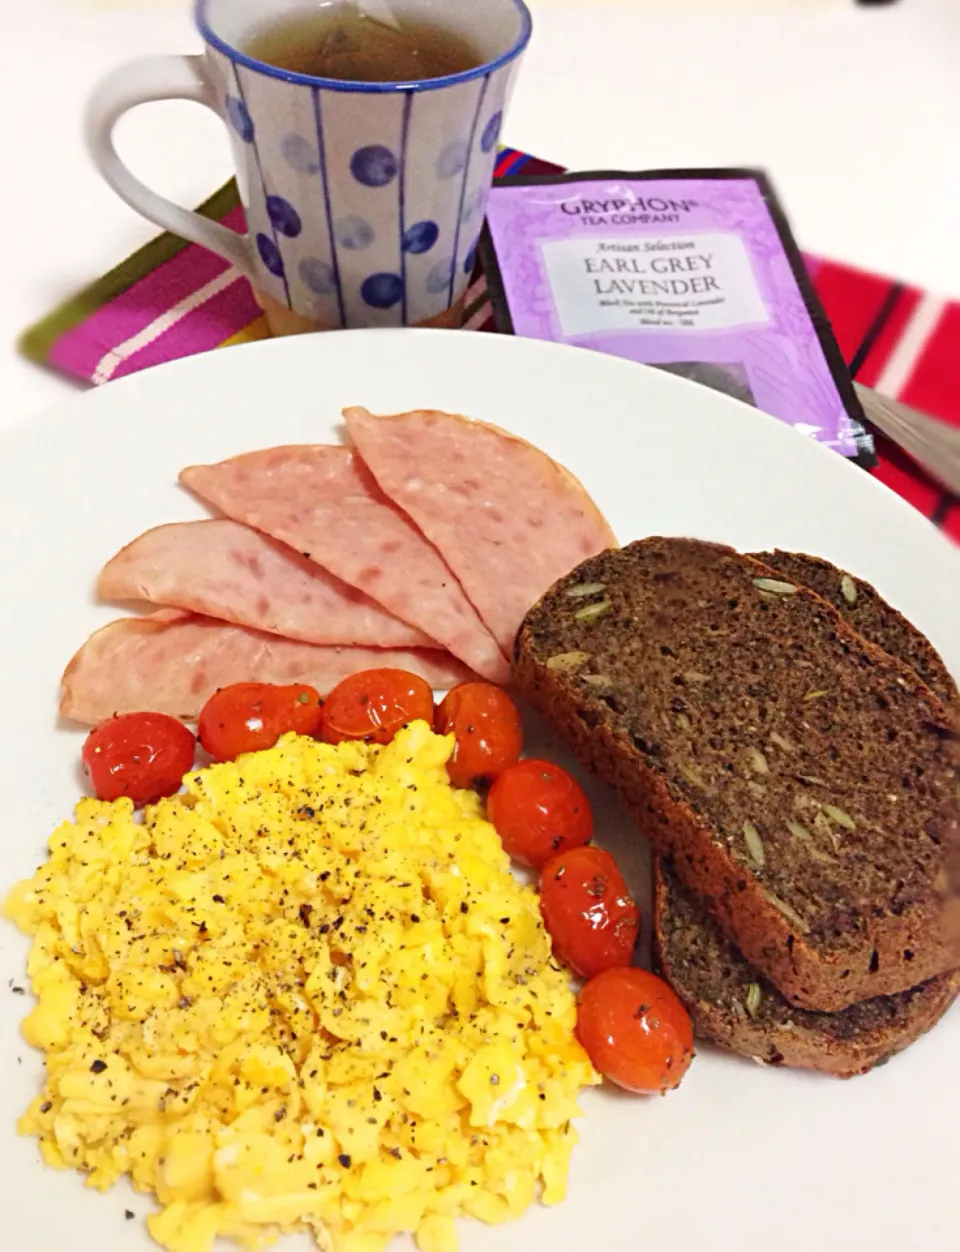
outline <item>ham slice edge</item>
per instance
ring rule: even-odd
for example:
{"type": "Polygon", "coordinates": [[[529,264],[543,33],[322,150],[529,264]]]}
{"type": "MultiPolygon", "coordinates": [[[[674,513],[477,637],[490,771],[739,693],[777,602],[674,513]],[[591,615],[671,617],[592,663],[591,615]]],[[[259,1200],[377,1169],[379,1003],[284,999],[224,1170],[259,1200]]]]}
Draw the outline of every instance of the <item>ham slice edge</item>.
{"type": "Polygon", "coordinates": [[[457,576],[474,606],[506,655],[512,655],[515,636],[526,614],[554,583],[588,558],[618,543],[616,537],[582,484],[573,474],[530,443],[495,426],[456,415],[427,410],[380,417],[359,406],[343,410],[348,430],[381,490],[431,541],[457,576]]]}
{"type": "Polygon", "coordinates": [[[418,673],[436,689],[445,689],[473,676],[451,655],[440,651],[327,647],[292,641],[198,615],[164,611],[146,618],[121,618],[96,631],[71,659],[62,676],[61,716],[93,726],[117,713],[154,710],[192,721],[215,689],[238,682],[307,683],[325,695],[346,676],[371,668],[390,667],[418,673]]]}
{"type": "Polygon", "coordinates": [[[424,633],[395,617],[367,596],[339,580],[299,552],[241,523],[224,518],[162,525],[145,532],[118,552],[101,571],[96,589],[101,598],[109,600],[140,600],[190,611],[295,640],[322,645],[357,645],[371,647],[441,647],[424,633]]]}
{"type": "Polygon", "coordinates": [[[399,618],[421,630],[483,677],[502,684],[510,679],[509,664],[452,571],[431,542],[381,492],[358,455],[346,446],[296,445],[248,453],[214,465],[189,467],[180,472],[181,483],[227,516],[244,523],[305,554],[346,583],[363,592],[399,618]]]}

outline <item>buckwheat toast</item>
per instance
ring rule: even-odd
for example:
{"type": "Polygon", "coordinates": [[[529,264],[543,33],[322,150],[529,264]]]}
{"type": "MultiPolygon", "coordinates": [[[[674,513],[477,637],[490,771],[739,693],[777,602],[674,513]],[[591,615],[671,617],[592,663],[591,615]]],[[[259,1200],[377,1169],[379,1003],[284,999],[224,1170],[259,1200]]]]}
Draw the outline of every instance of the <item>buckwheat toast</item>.
{"type": "Polygon", "coordinates": [[[654,903],[654,945],[659,968],[690,1012],[697,1037],[770,1065],[812,1069],[844,1078],[862,1074],[909,1046],[936,1024],[953,1003],[960,989],[960,973],[944,974],[907,991],[864,1001],[838,1013],[811,1012],[794,1007],[744,959],[705,912],[700,901],[681,885],[667,863],[658,860],[655,872],[654,903]]]}
{"type": "Polygon", "coordinates": [[[516,639],[516,683],[587,765],[614,787],[659,854],[671,856],[679,879],[696,894],[737,947],[793,1004],[813,1010],[840,1011],[859,1001],[902,992],[957,966],[960,955],[943,930],[948,836],[957,816],[956,735],[946,708],[909,668],[858,636],[822,598],[762,563],[716,544],[655,537],[590,559],[552,589],[528,615],[516,639]]]}
{"type": "Polygon", "coordinates": [[[860,636],[910,667],[947,706],[958,700],[957,686],[939,654],[927,638],[869,584],[819,557],[777,550],[749,554],[772,568],[789,581],[802,584],[832,604],[860,636]]]}

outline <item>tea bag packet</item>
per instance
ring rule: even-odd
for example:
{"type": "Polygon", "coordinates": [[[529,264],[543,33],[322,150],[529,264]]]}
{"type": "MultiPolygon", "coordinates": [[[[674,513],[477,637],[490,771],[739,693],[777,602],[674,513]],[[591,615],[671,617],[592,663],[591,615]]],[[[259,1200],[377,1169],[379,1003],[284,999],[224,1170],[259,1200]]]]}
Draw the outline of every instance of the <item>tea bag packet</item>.
{"type": "Polygon", "coordinates": [[[797,431],[869,467],[875,464],[874,449],[853,384],[777,199],[763,173],[744,170],[706,170],[685,172],[568,174],[502,179],[492,191],[481,249],[499,331],[573,344],[656,366],[733,396],[792,425],[797,431]]]}
{"type": "MultiPolygon", "coordinates": [[[[312,12],[299,22],[281,28],[289,46],[279,49],[280,61],[293,54],[301,71],[343,81],[376,82],[411,82],[462,72],[479,64],[483,59],[474,48],[444,25],[417,20],[416,15],[394,10],[393,0],[346,0],[342,3],[312,12]]],[[[260,52],[266,60],[279,58],[276,44],[260,52]]]]}
{"type": "Polygon", "coordinates": [[[323,62],[326,74],[333,78],[350,79],[365,71],[367,76],[382,77],[377,68],[383,64],[396,64],[398,74],[402,74],[406,49],[404,37],[385,0],[381,0],[372,10],[365,0],[355,0],[332,9],[329,25],[324,33],[319,55],[323,62]]]}

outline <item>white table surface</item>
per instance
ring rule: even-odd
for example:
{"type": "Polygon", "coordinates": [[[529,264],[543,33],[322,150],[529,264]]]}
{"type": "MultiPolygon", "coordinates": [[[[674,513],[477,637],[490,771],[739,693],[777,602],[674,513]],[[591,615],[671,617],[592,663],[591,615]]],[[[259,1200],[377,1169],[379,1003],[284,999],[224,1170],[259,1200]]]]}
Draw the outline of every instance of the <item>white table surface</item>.
{"type": "MultiPolygon", "coordinates": [[[[748,10],[734,13],[728,0],[531,0],[538,24],[505,133],[505,141],[576,168],[636,169],[750,163],[768,168],[803,247],[960,297],[960,3],[956,0],[903,0],[888,8],[864,9],[838,3],[742,0],[748,10]]],[[[198,48],[186,0],[0,0],[0,132],[2,275],[0,310],[0,427],[70,394],[71,384],[18,359],[13,343],[19,331],[151,237],[156,231],[122,203],[96,175],[80,140],[82,104],[95,81],[117,63],[137,56],[198,48]]],[[[190,205],[204,198],[230,174],[226,142],[214,115],[188,103],[143,108],[120,124],[119,148],[155,188],[190,205]]]]}

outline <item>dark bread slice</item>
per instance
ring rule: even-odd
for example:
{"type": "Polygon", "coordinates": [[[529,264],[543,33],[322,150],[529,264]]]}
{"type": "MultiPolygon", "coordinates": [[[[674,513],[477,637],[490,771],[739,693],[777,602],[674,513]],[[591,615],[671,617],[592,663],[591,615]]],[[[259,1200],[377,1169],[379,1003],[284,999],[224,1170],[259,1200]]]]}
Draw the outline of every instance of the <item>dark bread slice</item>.
{"type": "Polygon", "coordinates": [[[652,538],[591,558],[553,588],[528,614],[518,635],[514,669],[518,686],[588,767],[612,786],[659,854],[672,857],[677,872],[743,953],[794,1005],[837,1012],[859,1001],[906,990],[960,965],[955,936],[945,933],[946,846],[957,819],[956,735],[945,708],[913,672],[858,636],[823,599],[797,584],[783,584],[772,569],[722,546],[693,540],[652,538]]]}
{"type": "Polygon", "coordinates": [[[794,1007],[747,962],[706,913],[700,901],[682,886],[665,861],[657,861],[654,883],[654,948],[660,970],[690,1012],[697,1037],[767,1064],[817,1070],[843,1078],[862,1074],[909,1046],[938,1022],[960,993],[960,973],[941,975],[905,992],[869,999],[837,1013],[812,1012],[794,1007]]]}
{"type": "MultiPolygon", "coordinates": [[[[792,581],[800,582],[831,603],[865,640],[880,647],[891,656],[907,665],[925,682],[950,710],[960,709],[960,695],[957,684],[933,645],[913,624],[894,608],[868,583],[818,557],[777,550],[750,554],[792,581]]],[[[953,942],[960,944],[960,825],[958,812],[950,841],[952,848],[947,867],[950,891],[948,906],[947,925],[952,928],[953,942]]]]}
{"type": "Polygon", "coordinates": [[[831,603],[862,637],[910,667],[948,707],[959,700],[957,686],[940,656],[929,640],[870,585],[821,558],[778,550],[751,555],[776,570],[789,581],[802,583],[831,603]]]}

